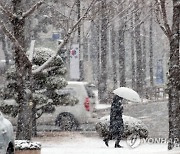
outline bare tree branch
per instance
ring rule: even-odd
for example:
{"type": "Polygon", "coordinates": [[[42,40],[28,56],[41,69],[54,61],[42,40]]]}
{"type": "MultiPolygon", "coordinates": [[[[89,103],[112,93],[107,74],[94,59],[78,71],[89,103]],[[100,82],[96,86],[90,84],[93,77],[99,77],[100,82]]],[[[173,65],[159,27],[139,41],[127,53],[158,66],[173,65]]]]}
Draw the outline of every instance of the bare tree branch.
{"type": "Polygon", "coordinates": [[[46,68],[51,61],[55,58],[62,47],[64,47],[64,46],[68,41],[71,35],[80,23],[87,15],[90,10],[97,0],[92,0],[91,4],[89,6],[83,15],[73,26],[66,35],[64,39],[59,46],[55,53],[44,63],[38,68],[37,69],[32,71],[33,74],[35,74],[41,71],[46,68]]]}
{"type": "Polygon", "coordinates": [[[76,3],[76,1],[75,1],[72,6],[70,11],[68,19],[69,18],[72,16],[72,12],[74,11],[73,8],[75,7],[76,3]]]}
{"type": "MultiPolygon", "coordinates": [[[[119,12],[118,13],[116,16],[111,19],[112,20],[108,22],[110,23],[115,20],[116,20],[117,16],[118,18],[119,16],[124,14],[124,12],[125,12],[131,8],[132,8],[132,5],[134,4],[130,3],[128,7],[124,9],[119,12]]],[[[139,10],[138,8],[137,12],[139,10]]],[[[125,16],[121,17],[124,18],[124,17],[125,16]]],[[[124,1],[123,2],[124,4],[124,1]]],[[[122,6],[122,3],[121,4],[122,6]]],[[[119,6],[119,5],[118,4],[118,6],[119,6]]],[[[120,20],[120,19],[119,18],[119,20],[120,20]]]]}
{"type": "Polygon", "coordinates": [[[31,8],[26,12],[22,14],[22,18],[25,18],[30,15],[43,4],[44,0],[43,0],[41,1],[40,1],[37,3],[31,8]]]}
{"type": "Polygon", "coordinates": [[[165,0],[160,0],[161,9],[162,13],[162,17],[164,24],[164,26],[166,30],[168,35],[171,36],[172,33],[169,25],[167,19],[166,9],[165,4],[165,0]]]}
{"type": "Polygon", "coordinates": [[[161,29],[165,34],[168,38],[168,34],[165,28],[160,21],[159,17],[158,16],[156,12],[156,20],[155,20],[159,25],[161,29]]]}
{"type": "Polygon", "coordinates": [[[17,17],[16,16],[16,15],[11,12],[6,8],[3,6],[1,2],[0,3],[0,8],[4,14],[8,16],[10,19],[11,20],[17,17]]]}
{"type": "Polygon", "coordinates": [[[11,32],[7,30],[9,29],[7,29],[2,21],[0,21],[0,25],[2,30],[9,38],[13,43],[14,41],[15,46],[17,46],[21,51],[25,51],[24,50],[21,45],[20,45],[18,41],[14,36],[14,35],[10,33],[11,32]]]}
{"type": "Polygon", "coordinates": [[[47,3],[46,4],[47,6],[52,8],[53,6],[53,9],[57,12],[66,19],[62,19],[62,21],[65,20],[69,20],[67,19],[72,20],[74,20],[68,16],[67,16],[58,10],[58,8],[54,8],[56,7],[52,4],[51,5],[47,3]]]}
{"type": "MultiPolygon", "coordinates": [[[[69,31],[66,36],[64,40],[67,44],[67,42],[70,36],[74,31],[80,23],[86,16],[94,4],[95,1],[98,1],[96,0],[92,0],[91,4],[89,6],[84,14],[73,26],[69,31]]],[[[59,49],[61,49],[60,47],[59,49]]]]}
{"type": "MultiPolygon", "coordinates": [[[[142,24],[149,18],[150,14],[150,13],[153,9],[155,5],[155,3],[149,10],[146,14],[146,17],[145,14],[143,14],[144,18],[138,23],[132,27],[131,27],[125,30],[127,31],[131,29],[137,28],[136,27],[141,25],[142,24]]],[[[136,13],[138,10],[143,8],[143,5],[142,7],[138,9],[134,9],[131,13],[136,13]]],[[[161,25],[160,22],[159,23],[158,21],[159,25],[161,25]]],[[[132,18],[131,16],[130,20],[132,18]]],[[[147,10],[146,9],[146,11],[147,11],[147,10]]],[[[157,14],[156,13],[156,15],[157,15],[157,14]]],[[[158,19],[158,18],[157,17],[157,19],[158,19]]]]}
{"type": "Polygon", "coordinates": [[[27,61],[27,64],[30,65],[31,65],[31,63],[25,53],[25,52],[24,48],[20,45],[18,41],[14,36],[14,35],[10,33],[11,32],[7,30],[9,29],[7,29],[2,21],[0,21],[0,27],[2,30],[14,44],[19,50],[19,53],[20,51],[22,55],[23,53],[25,61],[27,61]]]}
{"type": "Polygon", "coordinates": [[[156,2],[156,4],[155,4],[157,8],[155,10],[156,17],[156,21],[159,25],[162,30],[168,38],[170,37],[172,32],[171,31],[169,24],[168,24],[166,11],[165,4],[165,0],[155,0],[156,2]]]}

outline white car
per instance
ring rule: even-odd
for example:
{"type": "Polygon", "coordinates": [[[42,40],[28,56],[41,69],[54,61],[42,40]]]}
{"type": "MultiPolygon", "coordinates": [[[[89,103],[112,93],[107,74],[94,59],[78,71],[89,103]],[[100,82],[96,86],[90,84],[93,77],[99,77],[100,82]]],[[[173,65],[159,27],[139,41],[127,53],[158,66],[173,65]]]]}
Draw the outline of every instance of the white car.
{"type": "Polygon", "coordinates": [[[4,118],[4,117],[0,111],[0,154],[14,154],[14,140],[13,127],[11,123],[8,119],[4,118]]]}
{"type": "Polygon", "coordinates": [[[78,129],[79,125],[79,124],[88,123],[92,123],[96,121],[97,120],[95,115],[93,112],[95,108],[95,102],[97,99],[93,91],[94,89],[94,85],[92,90],[92,84],[88,83],[89,82],[69,81],[67,86],[59,92],[65,91],[65,93],[69,93],[72,96],[76,97],[79,101],[76,105],[72,106],[57,106],[54,113],[44,114],[38,119],[38,123],[41,124],[51,124],[55,122],[55,125],[60,127],[60,129],[65,130],[74,130],[78,129]]]}

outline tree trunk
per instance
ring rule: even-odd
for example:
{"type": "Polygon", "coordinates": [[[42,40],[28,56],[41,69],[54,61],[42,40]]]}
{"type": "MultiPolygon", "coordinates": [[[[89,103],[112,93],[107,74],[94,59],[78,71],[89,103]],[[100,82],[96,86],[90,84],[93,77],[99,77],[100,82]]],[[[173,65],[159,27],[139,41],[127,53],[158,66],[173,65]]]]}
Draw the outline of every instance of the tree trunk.
{"type": "MultiPolygon", "coordinates": [[[[136,55],[136,88],[138,89],[136,89],[139,94],[142,95],[143,88],[141,87],[143,87],[142,80],[142,56],[141,41],[140,27],[139,22],[140,24],[140,13],[138,10],[135,14],[135,25],[138,25],[135,28],[135,39],[136,55]]],[[[138,3],[136,1],[135,6],[135,8],[138,9],[139,7],[138,3]]]]}
{"type": "Polygon", "coordinates": [[[33,137],[37,136],[37,124],[36,113],[37,115],[36,107],[36,103],[33,103],[32,110],[32,135],[33,137]]]}
{"type": "Polygon", "coordinates": [[[116,84],[118,83],[117,78],[117,65],[116,64],[117,60],[116,56],[117,58],[117,53],[115,49],[115,43],[116,39],[115,41],[116,36],[115,29],[114,30],[114,26],[112,23],[111,38],[111,43],[112,57],[112,62],[113,76],[113,89],[116,89],[118,85],[116,84]]]}
{"type": "Polygon", "coordinates": [[[147,53],[146,55],[147,50],[146,46],[146,42],[147,36],[146,38],[147,35],[146,34],[145,25],[143,25],[143,35],[142,40],[143,38],[142,43],[143,54],[142,65],[142,69],[143,67],[142,71],[142,75],[143,79],[142,78],[143,84],[142,82],[143,86],[143,96],[146,96],[146,88],[145,90],[146,84],[146,59],[147,53]]]}
{"type": "MultiPolygon", "coordinates": [[[[30,101],[31,97],[31,73],[32,71],[31,64],[27,63],[29,62],[26,56],[24,51],[22,51],[19,47],[15,46],[14,51],[15,49],[15,62],[17,78],[17,91],[18,95],[17,98],[17,102],[19,105],[19,110],[17,126],[16,138],[19,139],[25,139],[30,140],[31,138],[31,105],[30,101]]],[[[25,50],[25,41],[24,32],[25,20],[17,17],[18,18],[15,18],[11,21],[13,26],[14,36],[21,46],[23,50],[25,50]]],[[[16,14],[17,16],[22,14],[21,9],[21,0],[14,0],[12,1],[13,5],[13,10],[15,15],[16,14]]]]}
{"type": "MultiPolygon", "coordinates": [[[[120,86],[124,87],[126,86],[125,75],[125,49],[124,34],[124,28],[121,26],[119,30],[119,71],[120,81],[119,79],[120,83],[120,86]]],[[[123,21],[121,24],[125,25],[124,24],[123,21]]]]}
{"type": "Polygon", "coordinates": [[[107,21],[107,17],[106,13],[107,11],[106,0],[105,0],[101,2],[101,6],[102,10],[101,10],[102,15],[101,30],[101,72],[100,79],[99,90],[100,96],[99,94],[100,99],[100,103],[102,103],[106,102],[107,96],[107,27],[108,29],[107,24],[108,24],[107,21]]]}
{"type": "MultiPolygon", "coordinates": [[[[132,73],[132,88],[135,89],[136,89],[136,77],[135,62],[135,56],[134,41],[134,30],[132,30],[130,36],[131,34],[131,65],[132,71],[131,69],[132,73]]],[[[131,25],[132,29],[134,26],[134,22],[133,24],[134,20],[133,15],[132,13],[131,25]]]]}
{"type": "MultiPolygon", "coordinates": [[[[125,69],[125,34],[124,36],[125,32],[125,29],[126,25],[124,17],[123,17],[125,13],[128,13],[126,12],[121,15],[120,16],[121,19],[119,23],[120,26],[119,27],[118,33],[119,37],[118,35],[119,47],[119,77],[120,85],[118,86],[122,86],[124,87],[126,86],[125,75],[126,70],[125,69]]],[[[123,4],[119,6],[119,10],[121,13],[124,9],[124,4],[122,0],[117,1],[120,3],[121,3],[123,4]]]]}
{"type": "MultiPolygon", "coordinates": [[[[83,50],[81,50],[81,25],[78,25],[77,31],[78,35],[78,38],[77,42],[79,45],[79,54],[80,60],[79,61],[80,79],[78,80],[83,81],[84,79],[84,69],[83,54],[83,50]]],[[[81,1],[80,0],[76,0],[77,12],[77,19],[78,21],[81,17],[81,1]]]]}
{"type": "MultiPolygon", "coordinates": [[[[150,21],[149,28],[149,52],[150,56],[149,65],[150,81],[150,86],[153,87],[154,85],[154,77],[153,64],[153,60],[154,56],[153,51],[153,37],[152,39],[153,35],[152,37],[153,33],[153,18],[152,9],[151,11],[150,21]]],[[[151,2],[151,6],[152,8],[152,4],[151,2]]]]}
{"type": "Polygon", "coordinates": [[[99,51],[99,23],[95,21],[91,23],[91,32],[90,47],[89,45],[91,58],[92,63],[93,75],[93,79],[96,85],[97,83],[98,85],[98,78],[99,74],[100,74],[98,70],[99,70],[99,57],[98,59],[99,55],[98,57],[99,51]]]}
{"type": "Polygon", "coordinates": [[[170,44],[170,50],[169,69],[169,76],[168,81],[169,81],[168,85],[169,91],[169,138],[168,149],[171,150],[175,145],[178,141],[178,145],[180,141],[180,98],[179,100],[180,95],[178,87],[180,83],[179,79],[180,69],[179,49],[179,40],[180,38],[179,33],[179,29],[180,23],[179,25],[180,19],[180,5],[178,6],[175,5],[176,0],[173,0],[174,5],[173,8],[173,17],[172,34],[169,38],[170,44]]]}
{"type": "MultiPolygon", "coordinates": [[[[99,52],[100,40],[99,42],[100,38],[100,21],[99,16],[100,18],[100,13],[101,7],[100,9],[100,4],[97,4],[96,7],[98,10],[97,19],[92,20],[91,23],[90,27],[91,29],[90,44],[89,46],[91,58],[92,64],[93,74],[93,78],[95,85],[96,83],[98,90],[99,88],[98,82],[99,84],[100,82],[99,83],[100,76],[99,78],[100,73],[99,58],[100,60],[99,54],[100,50],[99,52]]],[[[92,14],[95,14],[96,11],[95,8],[92,8],[92,14]]]]}

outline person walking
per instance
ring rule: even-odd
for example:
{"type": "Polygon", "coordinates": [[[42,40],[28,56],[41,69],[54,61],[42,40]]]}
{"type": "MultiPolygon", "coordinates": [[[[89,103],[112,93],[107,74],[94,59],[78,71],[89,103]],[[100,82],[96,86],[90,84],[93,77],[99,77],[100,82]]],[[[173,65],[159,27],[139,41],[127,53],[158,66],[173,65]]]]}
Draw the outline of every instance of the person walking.
{"type": "Polygon", "coordinates": [[[114,95],[113,101],[111,105],[110,118],[109,135],[106,136],[103,141],[104,141],[106,146],[110,146],[108,144],[109,140],[115,139],[116,140],[115,143],[115,148],[122,148],[121,144],[120,146],[119,144],[121,140],[123,132],[124,132],[124,127],[122,115],[123,111],[123,106],[122,104],[123,98],[118,96],[119,95],[114,95]]]}

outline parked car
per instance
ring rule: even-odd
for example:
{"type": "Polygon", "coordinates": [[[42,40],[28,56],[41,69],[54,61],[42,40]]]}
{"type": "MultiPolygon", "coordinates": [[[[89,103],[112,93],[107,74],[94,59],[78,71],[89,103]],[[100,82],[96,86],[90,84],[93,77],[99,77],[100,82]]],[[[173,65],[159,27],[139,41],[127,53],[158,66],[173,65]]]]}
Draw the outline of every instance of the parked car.
{"type": "MultiPolygon", "coordinates": [[[[140,138],[147,138],[148,136],[148,129],[146,125],[140,120],[136,118],[128,116],[123,115],[124,128],[124,132],[123,137],[126,138],[130,135],[133,134],[139,135],[140,138]]],[[[100,137],[104,137],[109,134],[110,117],[109,115],[103,117],[97,122],[95,126],[96,130],[100,137]]]]}
{"type": "Polygon", "coordinates": [[[69,81],[67,86],[63,89],[59,91],[60,96],[63,93],[68,93],[72,96],[78,99],[78,103],[76,105],[72,106],[57,106],[54,113],[45,114],[41,116],[38,120],[38,123],[41,124],[51,124],[55,122],[55,125],[60,127],[60,129],[65,130],[75,130],[79,128],[79,124],[86,123],[92,123],[96,121],[96,117],[94,111],[95,106],[95,102],[97,99],[93,91],[94,89],[94,85],[92,89],[92,84],[88,83],[89,82],[69,81]]]}
{"type": "Polygon", "coordinates": [[[4,117],[2,113],[0,111],[0,154],[14,154],[14,142],[13,127],[10,121],[4,117]]]}

